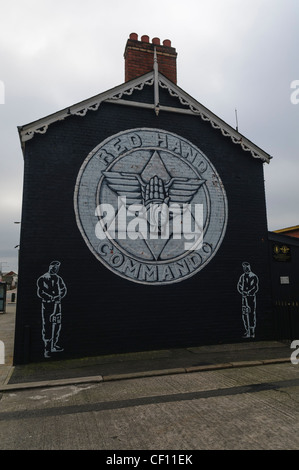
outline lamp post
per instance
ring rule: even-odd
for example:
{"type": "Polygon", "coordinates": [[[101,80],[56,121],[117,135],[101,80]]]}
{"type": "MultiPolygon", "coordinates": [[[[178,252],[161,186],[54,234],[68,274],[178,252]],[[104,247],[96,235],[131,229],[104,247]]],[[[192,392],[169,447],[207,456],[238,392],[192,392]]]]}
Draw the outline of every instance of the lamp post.
{"type": "MultiPolygon", "coordinates": [[[[16,249],[17,247],[18,251],[18,265],[19,263],[19,258],[20,244],[16,245],[14,248],[16,249]]],[[[14,221],[14,224],[21,224],[21,222],[19,221],[14,221]]]]}

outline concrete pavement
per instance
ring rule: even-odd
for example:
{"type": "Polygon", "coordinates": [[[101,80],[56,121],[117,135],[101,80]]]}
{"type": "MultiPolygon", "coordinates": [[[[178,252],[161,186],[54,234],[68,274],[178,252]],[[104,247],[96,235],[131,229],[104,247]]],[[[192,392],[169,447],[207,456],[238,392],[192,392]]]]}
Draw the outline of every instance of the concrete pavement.
{"type": "Polygon", "coordinates": [[[17,366],[13,366],[13,353],[16,303],[8,302],[5,314],[0,314],[0,340],[5,344],[5,364],[0,364],[0,392],[33,388],[72,384],[87,383],[172,374],[188,374],[196,372],[226,368],[246,367],[264,364],[270,364],[282,362],[290,362],[291,351],[289,342],[269,341],[258,341],[230,344],[203,346],[186,348],[100,356],[69,360],[53,361],[17,366]]]}

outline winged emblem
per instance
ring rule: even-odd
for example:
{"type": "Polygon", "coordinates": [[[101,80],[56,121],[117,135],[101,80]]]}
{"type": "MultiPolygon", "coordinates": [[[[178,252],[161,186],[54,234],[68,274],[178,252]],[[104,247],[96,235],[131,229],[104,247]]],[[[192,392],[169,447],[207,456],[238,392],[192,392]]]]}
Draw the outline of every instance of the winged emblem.
{"type": "MultiPolygon", "coordinates": [[[[204,179],[194,178],[179,176],[171,176],[156,150],[147,164],[141,173],[137,173],[122,171],[107,171],[103,172],[104,180],[110,189],[120,198],[126,198],[126,205],[129,216],[135,216],[138,212],[138,220],[144,220],[149,225],[150,231],[148,239],[148,231],[142,232],[141,236],[155,260],[160,259],[163,251],[168,243],[172,239],[174,226],[177,234],[182,228],[182,217],[185,212],[189,212],[192,217],[192,212],[189,205],[200,188],[207,181],[204,179]],[[141,206],[142,210],[136,210],[136,205],[141,206]],[[173,220],[173,224],[169,225],[169,220],[173,220]]],[[[132,231],[135,240],[136,227],[133,223],[132,231]]],[[[199,230],[199,235],[201,235],[202,230],[199,230]]],[[[110,229],[107,224],[107,231],[110,229]]]]}
{"type": "Polygon", "coordinates": [[[161,204],[165,203],[168,205],[172,203],[186,204],[190,203],[194,196],[202,185],[206,182],[204,179],[189,178],[181,177],[172,177],[166,182],[157,175],[152,176],[148,182],[145,182],[139,174],[120,172],[103,172],[109,188],[113,191],[120,197],[126,197],[127,205],[138,204],[142,204],[146,207],[150,204],[161,204]]]}

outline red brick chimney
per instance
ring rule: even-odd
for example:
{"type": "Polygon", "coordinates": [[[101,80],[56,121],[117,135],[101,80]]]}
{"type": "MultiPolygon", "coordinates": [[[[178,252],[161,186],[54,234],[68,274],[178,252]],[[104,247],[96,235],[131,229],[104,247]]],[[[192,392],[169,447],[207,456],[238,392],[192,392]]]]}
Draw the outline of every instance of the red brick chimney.
{"type": "Polygon", "coordinates": [[[159,38],[153,38],[151,43],[149,42],[149,38],[146,34],[141,37],[141,41],[138,40],[138,35],[135,33],[131,33],[126,45],[124,54],[125,62],[125,80],[126,82],[145,74],[153,70],[154,62],[154,48],[156,48],[157,59],[158,63],[158,70],[170,80],[176,84],[177,82],[176,60],[177,56],[176,49],[171,46],[171,41],[166,38],[161,46],[159,38]]]}

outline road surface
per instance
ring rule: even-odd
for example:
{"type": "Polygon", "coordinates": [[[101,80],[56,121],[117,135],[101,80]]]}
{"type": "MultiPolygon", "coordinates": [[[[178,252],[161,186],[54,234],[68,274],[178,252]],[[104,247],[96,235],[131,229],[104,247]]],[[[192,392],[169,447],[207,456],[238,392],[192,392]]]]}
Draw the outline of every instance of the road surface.
{"type": "Polygon", "coordinates": [[[290,363],[219,370],[195,373],[144,378],[30,390],[3,393],[0,400],[0,450],[130,450],[134,451],[143,450],[186,450],[258,450],[299,449],[299,366],[290,363]]]}

